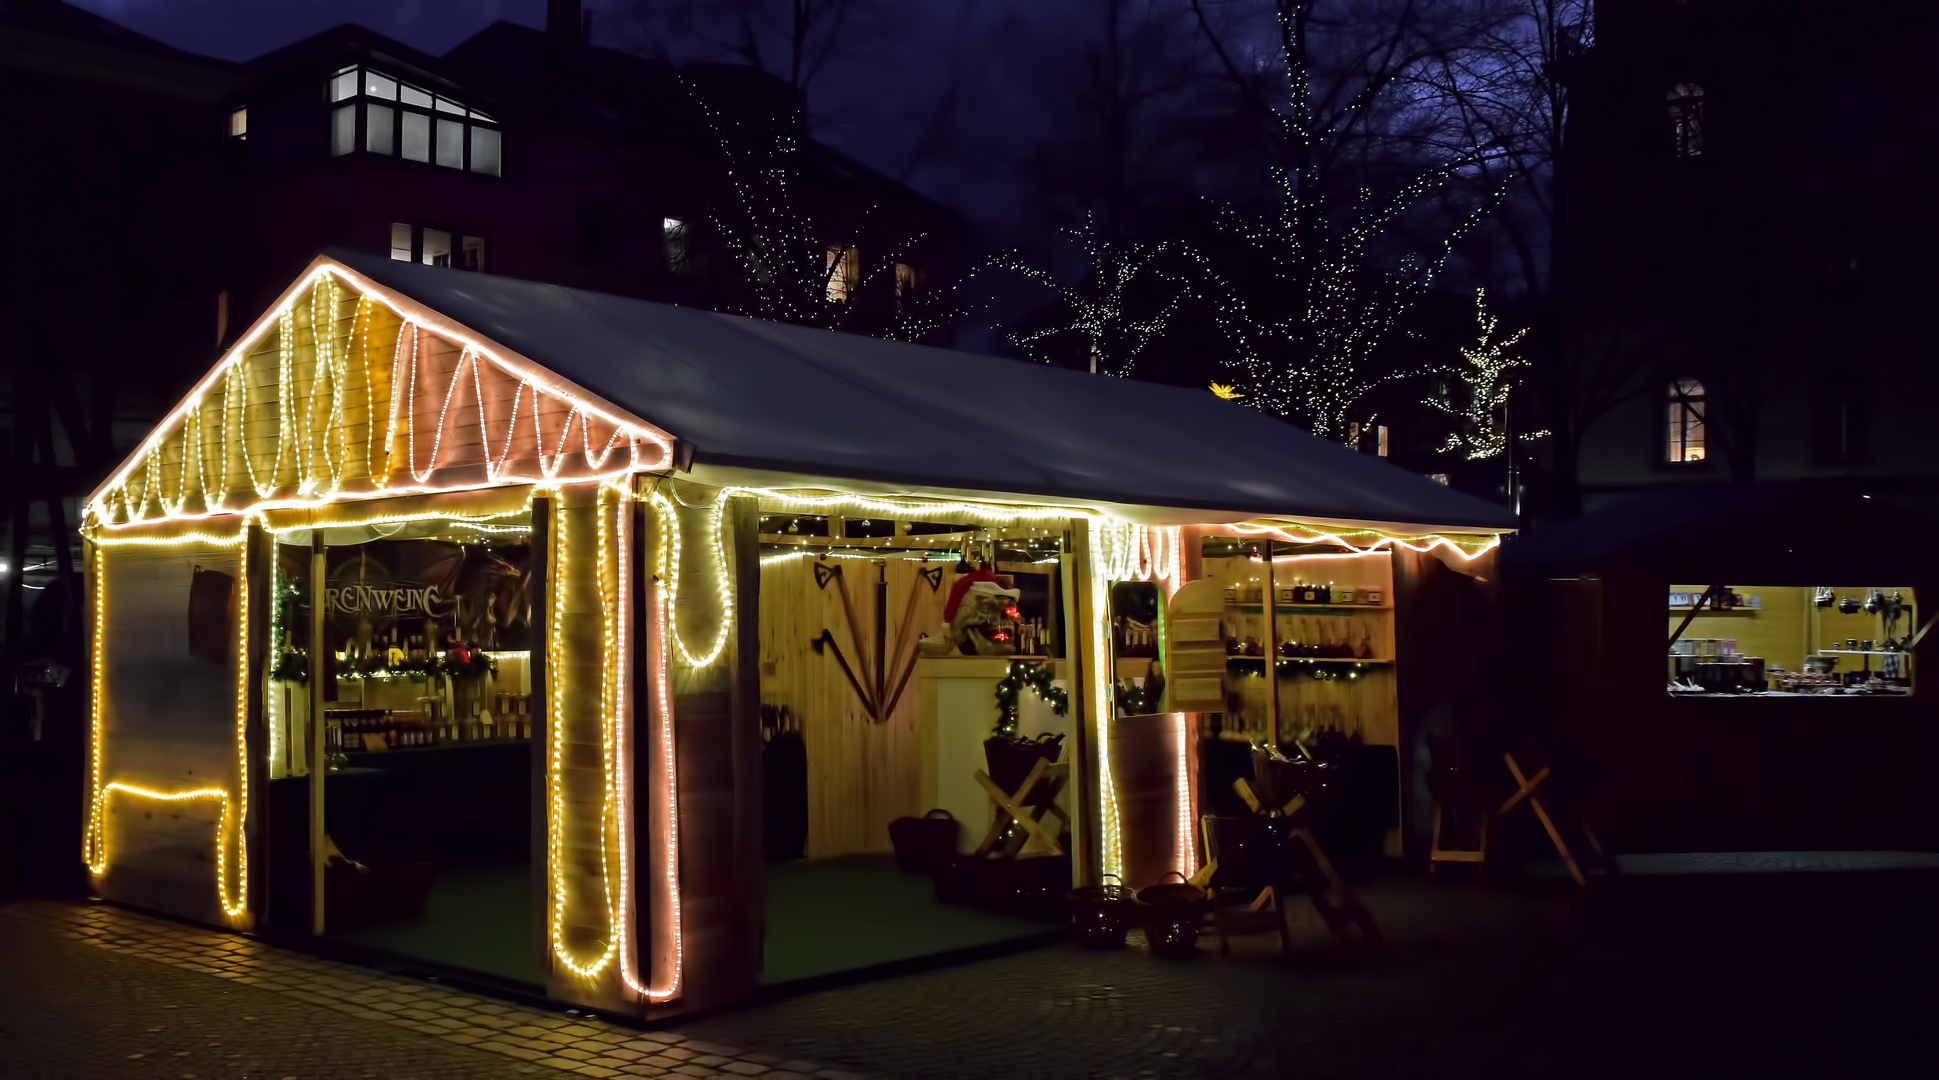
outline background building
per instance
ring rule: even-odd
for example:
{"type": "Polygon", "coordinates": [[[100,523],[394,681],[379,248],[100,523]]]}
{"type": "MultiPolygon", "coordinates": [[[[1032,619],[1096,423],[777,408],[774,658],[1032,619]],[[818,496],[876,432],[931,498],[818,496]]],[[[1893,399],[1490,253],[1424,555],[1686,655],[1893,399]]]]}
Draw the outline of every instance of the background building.
{"type": "Polygon", "coordinates": [[[1939,8],[1894,0],[1874,0],[1826,19],[1822,5],[1721,0],[1607,0],[1599,6],[1594,48],[1573,74],[1560,251],[1568,331],[1564,378],[1568,408],[1553,442],[1560,508],[1604,503],[1638,489],[1673,484],[1779,479],[1847,479],[1861,491],[1931,510],[1939,507],[1939,448],[1924,429],[1939,377],[1939,337],[1926,313],[1939,220],[1933,207],[1935,122],[1917,82],[1939,37],[1939,8]]]}
{"type": "Polygon", "coordinates": [[[498,22],[438,58],[348,24],[238,65],[177,50],[57,0],[0,0],[0,90],[15,107],[0,210],[0,449],[0,507],[8,526],[0,567],[5,597],[4,670],[25,692],[10,697],[5,739],[54,739],[35,717],[80,714],[63,672],[77,667],[80,623],[73,549],[78,501],[300,271],[326,247],[947,345],[946,308],[959,272],[964,229],[960,215],[808,138],[798,98],[785,84],[753,69],[701,64],[676,67],[586,43],[578,2],[552,2],[547,31],[498,22]]]}

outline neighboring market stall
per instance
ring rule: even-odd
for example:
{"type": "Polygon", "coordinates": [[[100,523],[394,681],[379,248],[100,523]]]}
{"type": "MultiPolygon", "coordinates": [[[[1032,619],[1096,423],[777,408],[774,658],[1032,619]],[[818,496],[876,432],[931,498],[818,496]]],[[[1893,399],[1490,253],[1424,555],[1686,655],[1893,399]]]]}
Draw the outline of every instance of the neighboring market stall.
{"type": "Polygon", "coordinates": [[[1502,552],[1505,616],[1519,661],[1512,670],[1522,735],[1556,742],[1593,798],[1592,817],[1616,849],[1629,852],[1889,849],[1929,850],[1939,842],[1939,818],[1926,794],[1925,766],[1939,745],[1933,692],[1919,682],[1938,564],[1922,541],[1925,521],[1842,482],[1685,487],[1644,495],[1519,539],[1502,552]]]}
{"type": "MultiPolygon", "coordinates": [[[[347,254],[321,256],[88,502],[87,523],[93,701],[87,859],[100,896],[238,930],[306,938],[619,1011],[656,1014],[743,998],[761,981],[786,981],[1042,932],[1026,911],[940,905],[928,878],[894,870],[890,824],[939,807],[957,816],[956,862],[982,847],[1015,874],[1145,882],[1200,865],[1195,816],[1222,795],[1197,789],[1203,745],[1283,743],[1329,730],[1402,759],[1411,703],[1435,692],[1430,642],[1465,615],[1442,579],[1485,580],[1506,512],[1204,393],[347,254]],[[1029,793],[1007,771],[1019,750],[1045,758],[1029,793]]],[[[1397,852],[1397,811],[1373,826],[1397,852]]]]}

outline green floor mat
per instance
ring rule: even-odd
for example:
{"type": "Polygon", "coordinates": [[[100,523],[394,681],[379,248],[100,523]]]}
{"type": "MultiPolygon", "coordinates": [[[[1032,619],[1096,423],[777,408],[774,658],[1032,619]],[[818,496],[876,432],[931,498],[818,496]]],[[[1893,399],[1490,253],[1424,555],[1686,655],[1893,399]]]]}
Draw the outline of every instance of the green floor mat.
{"type": "Polygon", "coordinates": [[[328,935],[331,940],[523,983],[543,985],[546,977],[532,935],[529,866],[521,864],[443,869],[433,881],[419,919],[391,922],[328,935]]]}
{"type": "Polygon", "coordinates": [[[890,855],[853,855],[770,864],[766,868],[767,932],[760,983],[770,985],[1043,935],[1058,926],[936,901],[929,876],[901,873],[890,855]]]}

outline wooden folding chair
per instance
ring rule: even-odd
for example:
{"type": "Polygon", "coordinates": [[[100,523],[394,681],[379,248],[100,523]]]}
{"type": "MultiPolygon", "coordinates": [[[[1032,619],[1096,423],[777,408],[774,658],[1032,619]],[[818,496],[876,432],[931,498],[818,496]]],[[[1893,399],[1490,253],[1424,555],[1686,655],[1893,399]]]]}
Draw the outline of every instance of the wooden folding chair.
{"type": "MultiPolygon", "coordinates": [[[[1282,837],[1271,835],[1280,824],[1268,818],[1224,818],[1208,815],[1201,817],[1201,829],[1208,862],[1202,885],[1213,899],[1211,918],[1219,937],[1221,955],[1230,956],[1229,937],[1235,934],[1275,931],[1279,936],[1282,955],[1290,952],[1290,934],[1285,917],[1282,893],[1289,888],[1292,875],[1283,858],[1282,837]],[[1258,889],[1245,905],[1235,906],[1219,902],[1222,893],[1258,889]]],[[[1242,794],[1250,798],[1250,790],[1241,787],[1242,794]]]]}
{"type": "MultiPolygon", "coordinates": [[[[1356,929],[1362,941],[1370,943],[1381,940],[1381,935],[1369,912],[1356,896],[1312,831],[1301,822],[1298,816],[1309,807],[1304,795],[1296,794],[1279,808],[1280,814],[1287,822],[1286,842],[1298,841],[1303,847],[1326,884],[1305,891],[1332,933],[1343,941],[1352,943],[1356,929]]],[[[1255,813],[1266,813],[1246,778],[1234,781],[1234,789],[1255,813]]],[[[1260,910],[1260,902],[1255,900],[1253,910],[1260,910]]]]}
{"type": "Polygon", "coordinates": [[[974,777],[996,805],[995,821],[974,853],[977,858],[988,857],[994,852],[1001,858],[1014,858],[1033,836],[1048,848],[1051,855],[1064,855],[1061,839],[1071,829],[1071,817],[1055,801],[1069,780],[1069,762],[1054,764],[1039,758],[1015,792],[1007,792],[982,770],[975,771],[974,777]],[[1055,837],[1041,823],[1046,816],[1054,816],[1060,824],[1055,837]],[[1009,834],[1012,823],[1021,828],[1013,834],[1009,834]]]}
{"type": "MultiPolygon", "coordinates": [[[[1525,801],[1530,806],[1577,884],[1586,887],[1587,879],[1578,861],[1537,792],[1553,775],[1552,767],[1544,766],[1532,775],[1525,775],[1511,751],[1502,755],[1508,770],[1517,785],[1516,789],[1491,816],[1499,820],[1525,801]]],[[[1578,816],[1574,819],[1604,870],[1613,869],[1613,860],[1609,859],[1592,827],[1578,816]]]]}

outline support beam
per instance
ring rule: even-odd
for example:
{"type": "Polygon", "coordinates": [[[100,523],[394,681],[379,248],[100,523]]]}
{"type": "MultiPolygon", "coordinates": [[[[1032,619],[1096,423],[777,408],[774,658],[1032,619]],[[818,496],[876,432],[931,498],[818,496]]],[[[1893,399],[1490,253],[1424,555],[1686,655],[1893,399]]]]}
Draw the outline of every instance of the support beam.
{"type": "Polygon", "coordinates": [[[324,934],[327,860],[326,848],[325,743],[327,733],[324,718],[326,679],[329,672],[325,648],[325,604],[327,568],[327,549],[323,529],[311,531],[309,659],[309,693],[310,805],[309,824],[312,879],[311,933],[319,938],[324,934]]]}

